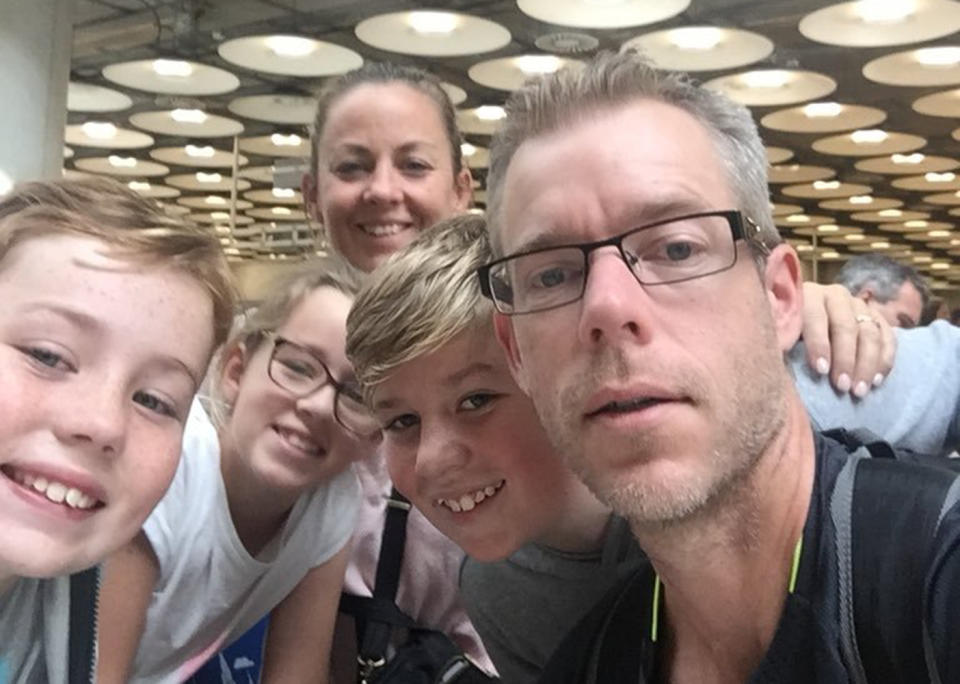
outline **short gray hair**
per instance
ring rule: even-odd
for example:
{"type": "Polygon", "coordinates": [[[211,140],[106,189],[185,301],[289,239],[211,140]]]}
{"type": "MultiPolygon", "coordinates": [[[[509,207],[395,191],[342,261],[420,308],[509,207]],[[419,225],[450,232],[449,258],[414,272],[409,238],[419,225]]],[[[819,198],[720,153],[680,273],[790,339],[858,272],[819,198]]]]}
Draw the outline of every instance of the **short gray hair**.
{"type": "Polygon", "coordinates": [[[910,281],[920,294],[925,309],[931,296],[928,285],[915,269],[885,256],[877,254],[857,255],[847,261],[837,274],[835,282],[844,286],[854,295],[869,286],[878,302],[885,303],[896,299],[904,282],[910,281]]]}
{"type": "Polygon", "coordinates": [[[590,114],[641,99],[652,99],[674,106],[689,113],[706,128],[714,142],[741,210],[760,226],[759,240],[768,250],[780,243],[781,238],[773,222],[769,201],[766,154],[755,123],[748,109],[717,92],[701,87],[684,74],[656,70],[648,60],[632,51],[622,53],[600,53],[581,70],[564,69],[552,74],[531,79],[511,95],[506,104],[507,118],[491,143],[488,179],[488,217],[491,227],[491,241],[497,254],[502,256],[502,243],[498,236],[505,177],[513,156],[526,140],[553,132],[590,114]]]}

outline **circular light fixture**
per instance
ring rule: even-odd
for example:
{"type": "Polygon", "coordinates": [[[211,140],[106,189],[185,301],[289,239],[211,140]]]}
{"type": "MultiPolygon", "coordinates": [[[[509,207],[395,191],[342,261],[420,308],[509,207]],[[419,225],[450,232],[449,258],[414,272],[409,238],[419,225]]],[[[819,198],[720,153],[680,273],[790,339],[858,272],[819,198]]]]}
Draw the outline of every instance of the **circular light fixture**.
{"type": "Polygon", "coordinates": [[[511,41],[511,34],[506,28],[492,21],[479,17],[461,13],[427,10],[419,10],[382,14],[368,18],[357,24],[354,31],[358,39],[375,48],[392,52],[432,57],[459,56],[494,51],[506,45],[511,41]]]}
{"type": "Polygon", "coordinates": [[[515,90],[531,77],[555,72],[562,68],[582,69],[583,62],[553,55],[538,55],[530,54],[482,61],[475,64],[468,69],[468,75],[472,81],[491,88],[509,91],[515,90]]]}
{"type": "Polygon", "coordinates": [[[766,69],[745,72],[713,79],[704,84],[707,87],[721,92],[735,101],[748,106],[760,106],[783,105],[821,98],[833,92],[838,84],[830,77],[816,72],[780,69],[766,69]]]}
{"type": "Polygon", "coordinates": [[[171,111],[170,115],[173,120],[179,123],[203,124],[207,120],[208,116],[204,111],[197,109],[190,109],[178,108],[171,111]]]}
{"type": "Polygon", "coordinates": [[[152,68],[155,74],[162,77],[181,78],[187,78],[193,74],[193,68],[190,63],[182,60],[164,59],[157,59],[152,62],[152,68]]]}
{"type": "Polygon", "coordinates": [[[137,90],[158,93],[188,95],[217,95],[235,90],[240,84],[239,79],[233,74],[223,69],[196,62],[189,62],[182,60],[159,59],[155,60],[140,60],[111,64],[103,68],[102,73],[107,80],[137,90]]]}
{"type": "Polygon", "coordinates": [[[860,0],[829,5],[804,16],[799,23],[800,33],[810,40],[822,43],[847,47],[872,47],[907,44],[931,40],[951,34],[960,29],[960,5],[950,0],[860,0]]]}
{"type": "Polygon", "coordinates": [[[108,140],[116,137],[118,130],[114,123],[106,122],[89,121],[81,125],[81,129],[84,134],[90,138],[98,140],[108,140]]]}
{"type": "Polygon", "coordinates": [[[407,24],[417,33],[426,35],[439,34],[447,34],[451,33],[458,28],[460,21],[457,15],[453,13],[444,11],[413,11],[407,17],[407,24]]]}
{"type": "Polygon", "coordinates": [[[226,61],[241,67],[259,72],[300,77],[321,77],[344,73],[357,68],[363,64],[363,58],[355,51],[335,44],[299,35],[273,34],[240,37],[223,42],[217,48],[217,53],[226,61]]]}
{"type": "Polygon", "coordinates": [[[283,35],[272,35],[265,38],[264,43],[274,54],[280,57],[293,58],[301,58],[313,53],[316,49],[316,41],[299,36],[283,35]]]}
{"type": "Polygon", "coordinates": [[[683,12],[690,5],[690,0],[517,0],[517,5],[521,12],[543,22],[556,25],[600,29],[621,28],[651,24],[665,20],[683,12]]]}

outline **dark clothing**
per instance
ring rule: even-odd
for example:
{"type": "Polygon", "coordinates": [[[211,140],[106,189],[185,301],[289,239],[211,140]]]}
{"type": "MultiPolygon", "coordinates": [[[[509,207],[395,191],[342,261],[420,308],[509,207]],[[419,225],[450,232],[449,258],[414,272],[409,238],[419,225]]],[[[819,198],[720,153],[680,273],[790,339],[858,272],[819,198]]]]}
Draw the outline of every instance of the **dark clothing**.
{"type": "MultiPolygon", "coordinates": [[[[788,595],[774,638],[765,656],[749,680],[750,684],[845,684],[851,681],[842,653],[839,621],[838,574],[835,534],[830,514],[831,496],[839,474],[850,454],[836,442],[816,435],[816,472],[809,511],[803,534],[803,544],[795,591],[788,595]]],[[[648,564],[612,589],[595,609],[566,637],[539,679],[544,684],[652,684],[662,680],[657,674],[657,643],[652,638],[652,611],[655,574],[648,564]],[[600,645],[597,634],[606,634],[600,645]]],[[[944,517],[939,528],[924,585],[924,596],[916,596],[917,603],[928,602],[927,622],[942,684],[960,682],[960,615],[960,507],[954,506],[944,517]]],[[[918,673],[902,684],[928,681],[926,673],[918,673]]]]}

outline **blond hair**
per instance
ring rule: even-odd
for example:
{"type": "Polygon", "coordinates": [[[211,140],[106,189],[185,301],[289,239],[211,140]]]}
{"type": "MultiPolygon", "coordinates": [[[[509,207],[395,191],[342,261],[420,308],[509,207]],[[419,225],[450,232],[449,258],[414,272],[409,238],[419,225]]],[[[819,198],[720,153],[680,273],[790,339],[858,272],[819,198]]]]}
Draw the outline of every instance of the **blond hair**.
{"type": "Polygon", "coordinates": [[[117,250],[119,256],[151,264],[162,264],[183,272],[202,283],[212,298],[214,314],[213,327],[215,347],[226,339],[234,315],[235,291],[229,267],[216,236],[178,218],[172,217],[116,180],[93,177],[85,179],[33,182],[20,185],[0,200],[0,263],[15,245],[36,237],[53,234],[72,234],[96,238],[117,250]]]}
{"type": "MultiPolygon", "coordinates": [[[[700,86],[681,73],[656,70],[649,61],[635,53],[629,51],[622,53],[600,53],[581,70],[565,69],[545,76],[532,78],[511,94],[506,103],[507,117],[491,142],[488,178],[488,213],[495,253],[502,254],[502,241],[499,237],[505,177],[512,158],[523,143],[530,139],[548,134],[603,111],[643,99],[651,99],[679,108],[692,116],[705,127],[713,141],[739,206],[760,228],[759,240],[768,250],[780,243],[781,238],[773,222],[767,182],[767,157],[750,110],[719,93],[700,86]]],[[[630,135],[630,131],[621,131],[620,135],[630,135]]]]}
{"type": "Polygon", "coordinates": [[[330,288],[342,293],[352,299],[358,293],[359,283],[356,272],[342,261],[333,257],[320,257],[309,261],[306,265],[274,286],[268,296],[251,312],[238,321],[215,363],[210,385],[210,415],[218,426],[224,425],[230,411],[223,399],[220,384],[226,363],[233,352],[242,347],[247,358],[257,351],[262,343],[267,339],[267,334],[280,328],[309,294],[320,288],[330,288]]]}
{"type": "Polygon", "coordinates": [[[373,272],[357,297],[347,319],[346,353],[368,398],[376,385],[385,380],[395,368],[418,357],[435,351],[465,330],[489,319],[493,308],[480,292],[475,270],[492,258],[486,231],[486,223],[481,215],[463,214],[440,222],[420,235],[404,249],[393,255],[373,272]]]}

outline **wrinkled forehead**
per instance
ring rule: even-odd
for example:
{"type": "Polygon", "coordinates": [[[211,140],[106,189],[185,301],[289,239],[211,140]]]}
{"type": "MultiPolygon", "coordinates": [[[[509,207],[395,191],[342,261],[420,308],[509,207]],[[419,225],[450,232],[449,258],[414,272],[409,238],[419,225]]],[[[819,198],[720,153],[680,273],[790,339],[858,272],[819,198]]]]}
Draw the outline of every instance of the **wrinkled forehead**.
{"type": "Polygon", "coordinates": [[[601,108],[543,134],[526,139],[515,152],[504,174],[501,198],[495,215],[491,217],[491,230],[499,254],[510,254],[523,249],[532,239],[528,233],[545,230],[558,223],[585,226],[631,224],[668,217],[671,211],[677,214],[736,207],[735,198],[725,166],[710,131],[689,112],[657,100],[641,99],[619,105],[601,108]]]}

